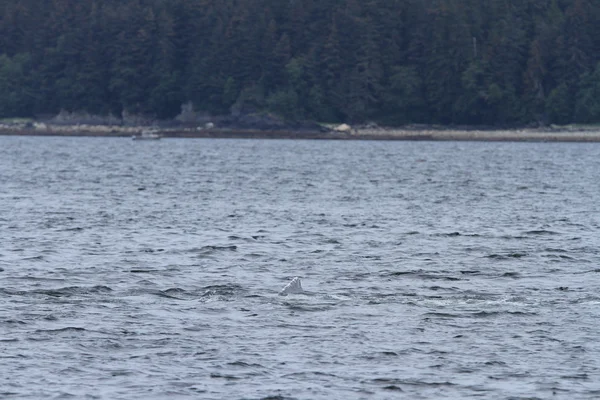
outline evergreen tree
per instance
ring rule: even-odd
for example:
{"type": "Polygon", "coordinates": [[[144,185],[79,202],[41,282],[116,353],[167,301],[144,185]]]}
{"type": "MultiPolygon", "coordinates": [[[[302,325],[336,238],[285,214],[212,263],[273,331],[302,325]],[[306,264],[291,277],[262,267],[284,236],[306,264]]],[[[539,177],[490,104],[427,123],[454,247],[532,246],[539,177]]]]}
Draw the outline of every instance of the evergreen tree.
{"type": "Polygon", "coordinates": [[[32,65],[31,58],[28,54],[18,54],[12,57],[5,55],[0,55],[0,118],[11,117],[30,117],[35,99],[35,91],[33,85],[33,81],[30,73],[32,65]]]}
{"type": "Polygon", "coordinates": [[[598,62],[593,72],[588,73],[584,73],[581,77],[579,85],[579,89],[576,95],[575,112],[575,121],[583,123],[596,123],[600,122],[600,62],[598,62]]]}
{"type": "Polygon", "coordinates": [[[396,123],[495,124],[597,122],[597,66],[600,61],[600,4],[595,0],[305,0],[48,0],[0,0],[0,113],[5,116],[51,114],[64,110],[118,115],[125,111],[169,119],[178,113],[182,104],[193,103],[195,110],[215,114],[271,111],[291,119],[309,118],[333,123],[342,121],[396,123]]]}

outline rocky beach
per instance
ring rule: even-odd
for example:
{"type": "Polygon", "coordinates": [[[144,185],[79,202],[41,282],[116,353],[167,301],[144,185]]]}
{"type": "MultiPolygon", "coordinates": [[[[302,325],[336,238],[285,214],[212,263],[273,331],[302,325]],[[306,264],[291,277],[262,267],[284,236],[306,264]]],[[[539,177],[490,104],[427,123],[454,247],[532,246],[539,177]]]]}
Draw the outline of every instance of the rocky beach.
{"type": "Polygon", "coordinates": [[[133,137],[150,132],[163,138],[236,138],[259,139],[304,139],[337,140],[419,140],[442,141],[529,141],[552,142],[600,142],[600,126],[552,126],[540,128],[498,129],[455,128],[449,127],[429,126],[383,127],[370,125],[353,127],[345,124],[337,126],[333,125],[325,126],[308,123],[297,123],[296,125],[276,124],[267,125],[263,124],[224,124],[220,126],[210,122],[195,126],[184,125],[166,126],[158,124],[134,125],[108,124],[64,123],[21,121],[0,122],[0,135],[47,136],[90,136],[113,137],[133,137]]]}

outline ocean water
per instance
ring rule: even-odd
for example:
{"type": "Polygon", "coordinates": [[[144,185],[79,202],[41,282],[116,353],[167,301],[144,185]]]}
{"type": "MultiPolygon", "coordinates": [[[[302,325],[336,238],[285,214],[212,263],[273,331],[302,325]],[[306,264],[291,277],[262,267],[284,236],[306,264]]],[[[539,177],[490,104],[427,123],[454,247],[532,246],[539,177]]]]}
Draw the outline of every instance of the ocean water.
{"type": "Polygon", "coordinates": [[[500,143],[168,139],[144,142],[118,138],[66,138],[0,137],[0,398],[14,399],[385,399],[398,398],[415,399],[592,399],[600,397],[600,144],[500,143]],[[277,294],[294,276],[300,276],[305,292],[281,297],[277,294]]]}

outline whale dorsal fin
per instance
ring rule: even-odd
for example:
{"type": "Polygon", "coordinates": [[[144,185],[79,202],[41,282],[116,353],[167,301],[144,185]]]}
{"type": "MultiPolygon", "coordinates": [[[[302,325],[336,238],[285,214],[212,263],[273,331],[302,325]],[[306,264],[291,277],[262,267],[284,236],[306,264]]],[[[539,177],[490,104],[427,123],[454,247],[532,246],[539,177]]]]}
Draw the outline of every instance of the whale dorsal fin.
{"type": "Polygon", "coordinates": [[[300,277],[294,277],[279,293],[280,296],[286,296],[289,294],[295,294],[304,292],[303,287],[302,289],[301,281],[300,277]]]}

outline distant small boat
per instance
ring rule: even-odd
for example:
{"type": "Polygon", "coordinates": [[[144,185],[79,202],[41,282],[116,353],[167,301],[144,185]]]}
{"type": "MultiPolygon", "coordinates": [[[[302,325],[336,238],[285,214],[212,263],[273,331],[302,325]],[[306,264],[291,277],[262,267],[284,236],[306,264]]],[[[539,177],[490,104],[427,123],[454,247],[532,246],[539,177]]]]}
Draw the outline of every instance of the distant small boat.
{"type": "Polygon", "coordinates": [[[158,140],[162,138],[163,137],[154,131],[142,131],[141,134],[137,135],[133,135],[132,138],[134,140],[158,140]]]}

